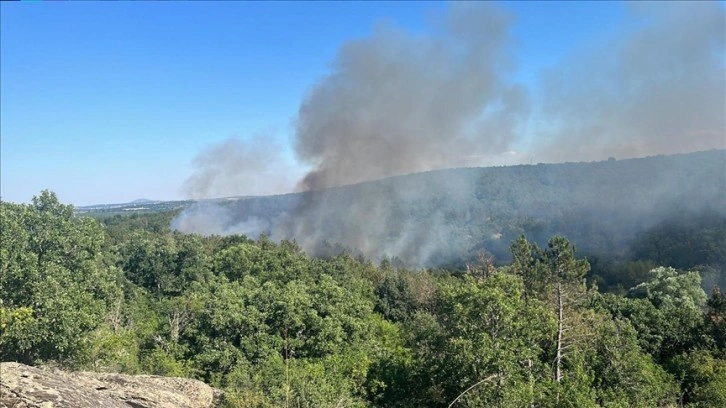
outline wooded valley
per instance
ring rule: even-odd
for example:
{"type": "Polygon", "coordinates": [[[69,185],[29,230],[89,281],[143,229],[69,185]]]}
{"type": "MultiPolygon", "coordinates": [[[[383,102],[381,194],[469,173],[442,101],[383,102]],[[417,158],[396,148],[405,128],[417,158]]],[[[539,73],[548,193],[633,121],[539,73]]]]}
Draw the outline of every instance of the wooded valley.
{"type": "Polygon", "coordinates": [[[580,242],[554,235],[542,246],[524,235],[509,242],[510,262],[500,262],[482,250],[474,260],[453,268],[408,269],[392,258],[377,263],[346,251],[311,258],[294,242],[230,235],[201,236],[173,231],[169,225],[178,212],[88,217],[75,215],[73,207],[60,203],[54,193],[44,190],[29,204],[1,203],[0,292],[0,360],[63,368],[194,377],[225,391],[222,404],[227,407],[695,407],[726,406],[726,297],[717,286],[702,288],[702,276],[717,282],[723,277],[725,218],[706,212],[681,223],[661,223],[640,236],[627,263],[583,257],[574,249],[580,242]]]}

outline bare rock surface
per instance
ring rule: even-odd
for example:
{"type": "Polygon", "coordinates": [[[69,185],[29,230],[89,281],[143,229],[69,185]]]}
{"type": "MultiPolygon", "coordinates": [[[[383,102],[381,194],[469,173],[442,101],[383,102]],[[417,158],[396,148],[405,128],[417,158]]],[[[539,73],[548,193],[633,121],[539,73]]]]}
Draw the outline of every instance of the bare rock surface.
{"type": "Polygon", "coordinates": [[[0,366],[0,408],[96,408],[100,407],[115,408],[212,408],[218,394],[213,388],[197,380],[182,378],[141,375],[130,375],[88,372],[76,372],[72,373],[56,370],[50,371],[17,363],[3,362],[0,366]]]}

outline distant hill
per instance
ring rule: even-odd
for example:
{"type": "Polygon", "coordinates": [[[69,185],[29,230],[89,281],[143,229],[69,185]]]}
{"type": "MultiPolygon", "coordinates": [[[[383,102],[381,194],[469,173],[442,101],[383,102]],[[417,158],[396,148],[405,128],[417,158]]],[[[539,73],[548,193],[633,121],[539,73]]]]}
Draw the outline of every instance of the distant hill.
{"type": "Polygon", "coordinates": [[[131,202],[130,204],[147,204],[156,203],[160,201],[147,199],[141,198],[143,199],[138,199],[131,202]]]}
{"type": "Polygon", "coordinates": [[[459,264],[473,258],[478,251],[486,251],[503,260],[507,258],[509,243],[521,233],[542,244],[553,234],[563,234],[576,243],[580,252],[623,256],[640,234],[668,220],[707,213],[719,217],[726,216],[726,150],[711,150],[697,153],[584,163],[545,164],[482,168],[468,168],[434,171],[390,178],[320,191],[274,196],[204,201],[190,205],[185,203],[184,210],[172,225],[179,230],[204,234],[244,234],[255,237],[262,232],[276,239],[294,239],[311,252],[319,254],[343,247],[377,260],[396,256],[408,265],[429,266],[459,264]]]}
{"type": "Polygon", "coordinates": [[[182,201],[157,201],[142,199],[136,200],[129,203],[107,204],[103,204],[74,207],[77,214],[94,216],[119,214],[138,213],[150,213],[175,210],[184,208],[191,205],[195,202],[190,200],[182,201]]]}

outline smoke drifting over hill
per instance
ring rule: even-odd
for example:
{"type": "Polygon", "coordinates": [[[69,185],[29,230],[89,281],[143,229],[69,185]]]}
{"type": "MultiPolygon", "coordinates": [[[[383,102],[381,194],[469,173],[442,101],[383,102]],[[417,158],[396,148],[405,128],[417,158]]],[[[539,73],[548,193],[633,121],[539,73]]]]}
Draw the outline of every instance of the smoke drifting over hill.
{"type": "Polygon", "coordinates": [[[641,23],[640,27],[572,59],[559,69],[544,75],[545,90],[539,114],[553,128],[540,130],[536,148],[547,161],[579,160],[598,160],[610,156],[627,157],[688,152],[726,146],[726,73],[724,69],[726,21],[723,7],[718,2],[676,2],[668,3],[629,3],[629,11],[641,23]]]}
{"type": "Polygon", "coordinates": [[[371,38],[351,41],[342,46],[334,63],[333,72],[316,84],[300,108],[296,132],[296,150],[300,159],[314,168],[302,181],[303,190],[312,190],[402,174],[466,164],[461,157],[474,154],[497,154],[507,151],[514,138],[516,124],[522,121],[527,105],[523,89],[506,81],[505,74],[511,67],[511,58],[507,51],[513,17],[486,4],[456,3],[431,36],[412,36],[392,26],[377,26],[371,38]]]}
{"type": "MultiPolygon", "coordinates": [[[[330,73],[315,83],[299,109],[295,130],[295,150],[299,161],[312,169],[298,182],[298,191],[308,191],[272,220],[248,222],[238,214],[222,214],[227,210],[197,207],[184,212],[174,224],[183,231],[205,233],[270,233],[274,239],[296,239],[312,252],[329,237],[374,258],[384,254],[399,255],[415,263],[424,263],[436,249],[445,247],[451,223],[449,208],[458,201],[467,202],[476,194],[472,180],[434,179],[424,187],[431,191],[446,191],[445,205],[426,212],[427,219],[414,221],[393,210],[398,202],[414,205],[422,192],[407,188],[395,188],[361,202],[346,202],[346,222],[329,216],[342,204],[339,195],[334,201],[324,189],[392,176],[436,169],[481,165],[526,144],[529,150],[519,154],[547,161],[581,161],[694,151],[726,146],[724,46],[725,14],[720,4],[711,2],[648,5],[628,4],[630,14],[638,25],[621,35],[564,62],[560,68],[542,74],[542,92],[536,95],[509,75],[514,68],[511,31],[515,16],[491,4],[454,2],[427,35],[413,35],[391,25],[378,25],[370,37],[348,41],[341,46],[330,73]],[[231,228],[229,218],[247,229],[231,228]],[[527,123],[538,123],[538,128],[526,127],[527,123]],[[249,224],[263,227],[248,231],[249,224]]],[[[198,172],[186,183],[192,197],[285,192],[275,185],[281,174],[263,176],[281,163],[273,158],[276,149],[257,144],[247,149],[232,140],[197,157],[198,172]],[[271,187],[264,191],[247,189],[251,179],[271,187]]]]}
{"type": "Polygon", "coordinates": [[[221,197],[238,195],[242,192],[247,195],[266,195],[289,189],[294,185],[295,181],[291,179],[292,175],[290,169],[283,165],[281,154],[282,147],[269,140],[264,134],[260,134],[245,142],[238,139],[230,138],[218,145],[212,146],[205,150],[194,159],[193,165],[197,168],[197,172],[186,181],[183,187],[185,195],[191,198],[221,197]]]}

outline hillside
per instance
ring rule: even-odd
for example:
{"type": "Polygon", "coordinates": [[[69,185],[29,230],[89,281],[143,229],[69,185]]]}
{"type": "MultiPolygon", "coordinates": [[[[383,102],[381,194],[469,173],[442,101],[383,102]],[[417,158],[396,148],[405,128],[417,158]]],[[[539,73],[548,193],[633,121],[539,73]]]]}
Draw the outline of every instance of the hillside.
{"type": "Polygon", "coordinates": [[[396,177],[315,192],[219,201],[205,201],[187,207],[172,225],[181,231],[208,234],[244,234],[253,237],[263,233],[277,239],[294,239],[310,252],[321,254],[337,245],[378,260],[395,256],[409,266],[461,265],[481,250],[491,253],[499,260],[506,260],[510,242],[522,233],[542,245],[551,235],[562,234],[578,244],[581,253],[623,257],[642,233],[668,220],[705,214],[726,215],[726,150],[711,150],[697,153],[586,163],[545,164],[487,168],[467,168],[436,171],[396,177]]]}
{"type": "MultiPolygon", "coordinates": [[[[93,406],[196,406],[183,401],[200,395],[200,406],[207,406],[215,391],[199,383],[151,376],[194,378],[222,391],[219,408],[320,407],[425,407],[542,406],[613,407],[726,406],[726,296],[717,288],[704,292],[699,272],[647,266],[630,283],[620,280],[625,290],[608,293],[602,285],[583,285],[591,266],[565,237],[551,237],[544,248],[519,237],[511,247],[512,262],[498,267],[484,258],[462,270],[410,270],[392,262],[375,263],[347,254],[324,258],[308,257],[300,247],[287,241],[183,234],[169,228],[175,211],[94,218],[74,215],[72,206],[60,203],[54,193],[44,190],[28,204],[0,203],[0,236],[4,245],[0,255],[0,363],[1,382],[0,405],[93,406]],[[65,369],[72,377],[17,364],[65,369]]],[[[690,228],[701,229],[699,240],[707,253],[718,255],[719,219],[702,218],[703,224],[689,222],[649,230],[656,252],[683,262],[690,228]]],[[[648,255],[653,250],[645,244],[637,249],[648,255]]]]}

